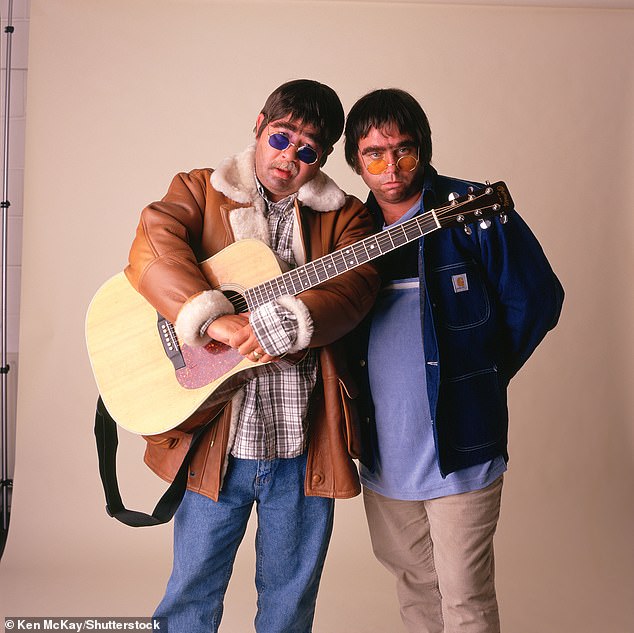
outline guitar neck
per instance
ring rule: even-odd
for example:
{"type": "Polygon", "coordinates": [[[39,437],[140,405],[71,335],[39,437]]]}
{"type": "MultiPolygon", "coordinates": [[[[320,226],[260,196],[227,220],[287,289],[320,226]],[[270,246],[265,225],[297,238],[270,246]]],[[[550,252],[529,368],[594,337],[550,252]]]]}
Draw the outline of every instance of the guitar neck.
{"type": "Polygon", "coordinates": [[[245,297],[250,311],[251,310],[282,295],[296,295],[403,246],[441,227],[434,209],[400,224],[289,271],[275,278],[246,290],[245,297]]]}
{"type": "Polygon", "coordinates": [[[249,311],[282,295],[297,295],[322,283],[390,252],[441,228],[462,227],[467,235],[471,235],[472,230],[468,223],[477,222],[484,231],[491,225],[490,218],[497,214],[504,225],[508,220],[507,213],[513,209],[513,201],[505,184],[501,181],[494,184],[489,184],[476,190],[474,186],[469,186],[467,194],[459,197],[454,194],[450,196],[451,201],[449,205],[428,211],[411,219],[285,273],[247,290],[244,297],[249,311]]]}

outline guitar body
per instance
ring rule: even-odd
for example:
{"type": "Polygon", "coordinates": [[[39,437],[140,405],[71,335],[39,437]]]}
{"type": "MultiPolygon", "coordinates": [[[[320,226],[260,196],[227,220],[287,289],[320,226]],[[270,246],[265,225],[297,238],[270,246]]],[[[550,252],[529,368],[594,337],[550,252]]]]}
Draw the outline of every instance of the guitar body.
{"type": "MultiPolygon", "coordinates": [[[[86,319],[86,341],[94,376],[101,396],[112,418],[122,427],[134,433],[151,435],[167,431],[229,399],[246,380],[257,374],[281,368],[279,363],[253,363],[231,348],[213,341],[205,347],[190,347],[184,344],[181,349],[184,366],[177,369],[166,353],[157,324],[157,312],[130,284],[124,273],[119,273],[107,281],[97,292],[89,306],[86,319]]],[[[240,294],[248,288],[280,275],[280,266],[274,253],[264,244],[256,240],[242,240],[231,245],[216,255],[200,264],[201,270],[214,289],[240,294]]]]}

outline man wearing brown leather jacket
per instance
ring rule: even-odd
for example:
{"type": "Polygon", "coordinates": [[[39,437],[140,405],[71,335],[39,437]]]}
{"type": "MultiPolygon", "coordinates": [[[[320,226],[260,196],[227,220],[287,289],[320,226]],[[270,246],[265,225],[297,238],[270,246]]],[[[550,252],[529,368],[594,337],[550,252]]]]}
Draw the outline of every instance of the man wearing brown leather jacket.
{"type": "MultiPolygon", "coordinates": [[[[209,425],[191,464],[188,489],[174,519],[174,569],[155,617],[167,617],[170,633],[217,632],[233,563],[254,502],[257,510],[256,575],[259,604],[254,626],[259,633],[307,632],[311,631],[317,591],[333,524],[334,498],[350,498],[361,491],[352,456],[355,442],[351,399],[355,394],[334,343],[361,321],[373,303],[380,282],[373,266],[366,264],[324,275],[325,281],[304,291],[290,291],[246,313],[238,313],[224,293],[212,288],[197,264],[233,244],[252,237],[265,243],[292,269],[356,242],[373,232],[373,222],[360,201],[345,195],[321,169],[344,127],[342,104],[331,88],[308,79],[285,83],[270,95],[256,120],[254,145],[222,162],[216,170],[202,169],[176,175],[163,199],[144,208],[125,273],[133,285],[159,312],[173,323],[180,341],[194,347],[216,341],[238,350],[241,355],[269,370],[281,357],[295,354],[301,361],[250,378],[209,425]]],[[[145,462],[163,478],[171,481],[191,441],[190,428],[182,427],[148,438],[145,462]]]]}

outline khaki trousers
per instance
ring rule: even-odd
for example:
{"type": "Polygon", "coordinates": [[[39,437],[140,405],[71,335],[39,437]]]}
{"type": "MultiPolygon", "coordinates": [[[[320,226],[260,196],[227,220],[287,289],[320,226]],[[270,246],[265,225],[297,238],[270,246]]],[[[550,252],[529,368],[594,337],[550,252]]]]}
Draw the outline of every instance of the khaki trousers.
{"type": "Polygon", "coordinates": [[[364,502],[375,557],[396,577],[397,592],[402,619],[408,633],[499,633],[500,627],[494,580],[494,563],[493,540],[499,516],[503,475],[492,484],[482,490],[423,501],[404,501],[387,498],[364,487],[364,502]]]}

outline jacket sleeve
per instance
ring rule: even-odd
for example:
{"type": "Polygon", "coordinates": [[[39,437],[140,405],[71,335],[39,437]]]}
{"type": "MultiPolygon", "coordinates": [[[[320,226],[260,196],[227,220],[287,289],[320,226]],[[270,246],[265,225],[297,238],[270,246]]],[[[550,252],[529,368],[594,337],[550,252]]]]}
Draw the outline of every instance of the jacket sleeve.
{"type": "Polygon", "coordinates": [[[558,321],[563,303],[564,291],[535,236],[517,212],[508,213],[508,222],[503,224],[496,218],[489,229],[477,231],[483,261],[489,280],[495,287],[506,327],[505,356],[504,378],[509,381],[527,360],[550,329],[554,328],[558,321]]]}
{"type": "Polygon", "coordinates": [[[189,344],[205,344],[209,339],[199,334],[202,324],[220,315],[234,312],[233,307],[221,292],[212,290],[198,266],[196,250],[201,241],[205,208],[210,189],[208,185],[210,170],[197,170],[189,173],[180,173],[174,177],[166,194],[160,201],[152,203],[143,209],[129,256],[129,264],[124,271],[132,285],[165,317],[174,323],[180,340],[189,344]]]}
{"type": "MultiPolygon", "coordinates": [[[[329,280],[310,290],[301,293],[298,297],[306,306],[310,314],[313,329],[309,347],[320,347],[334,342],[352,330],[370,310],[376,298],[380,285],[379,275],[374,263],[366,263],[329,280]]],[[[373,221],[366,207],[357,199],[347,195],[345,206],[337,214],[333,224],[326,229],[326,223],[321,223],[321,244],[310,243],[310,251],[313,259],[355,243],[374,233],[373,221]]],[[[316,235],[311,235],[312,240],[317,240],[316,235]]]]}

